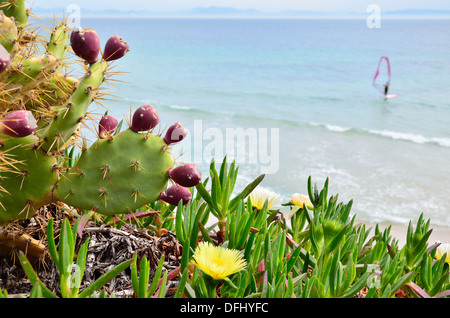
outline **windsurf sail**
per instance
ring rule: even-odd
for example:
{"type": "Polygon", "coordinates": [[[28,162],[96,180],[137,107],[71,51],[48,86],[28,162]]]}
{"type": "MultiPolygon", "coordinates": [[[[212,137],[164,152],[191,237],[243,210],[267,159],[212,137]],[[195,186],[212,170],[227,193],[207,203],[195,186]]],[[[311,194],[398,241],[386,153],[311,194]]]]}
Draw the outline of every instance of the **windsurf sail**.
{"type": "Polygon", "coordinates": [[[391,80],[391,74],[390,65],[388,57],[384,56],[382,56],[379,61],[377,69],[375,75],[373,79],[373,86],[383,94],[385,94],[385,89],[386,85],[389,85],[391,80]]]}

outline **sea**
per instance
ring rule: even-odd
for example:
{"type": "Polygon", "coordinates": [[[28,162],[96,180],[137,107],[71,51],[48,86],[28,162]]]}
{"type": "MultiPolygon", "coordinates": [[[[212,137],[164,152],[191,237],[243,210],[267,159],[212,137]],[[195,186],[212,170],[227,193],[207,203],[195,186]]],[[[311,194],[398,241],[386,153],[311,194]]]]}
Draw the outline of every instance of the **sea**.
{"type": "Polygon", "coordinates": [[[201,168],[204,177],[208,176],[210,162],[213,157],[218,167],[226,154],[228,162],[235,160],[239,168],[236,193],[261,174],[266,174],[261,185],[280,195],[279,208],[295,193],[307,194],[308,176],[320,191],[328,177],[330,195],[338,195],[341,202],[353,201],[352,213],[362,222],[405,225],[423,215],[432,225],[450,228],[450,38],[448,34],[450,19],[383,19],[380,28],[370,28],[365,19],[262,19],[90,18],[81,19],[81,27],[93,27],[100,36],[103,45],[110,36],[118,34],[128,42],[131,51],[123,58],[114,62],[110,71],[113,75],[105,86],[113,100],[104,100],[98,111],[129,120],[133,111],[143,104],[153,105],[159,112],[161,122],[157,132],[162,134],[172,124],[179,121],[189,132],[189,137],[172,147],[177,163],[194,162],[201,168]],[[389,58],[391,70],[390,93],[398,96],[387,100],[371,85],[381,55],[389,58]]]}

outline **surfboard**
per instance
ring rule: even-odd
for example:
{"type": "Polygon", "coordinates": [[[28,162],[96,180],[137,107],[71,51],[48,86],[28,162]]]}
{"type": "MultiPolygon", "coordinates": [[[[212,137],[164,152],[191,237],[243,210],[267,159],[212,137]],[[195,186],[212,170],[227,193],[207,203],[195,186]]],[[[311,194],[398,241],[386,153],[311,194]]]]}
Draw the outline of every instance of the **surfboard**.
{"type": "Polygon", "coordinates": [[[397,97],[397,94],[393,93],[395,94],[389,94],[384,97],[384,98],[389,99],[391,99],[397,97]]]}
{"type": "Polygon", "coordinates": [[[397,94],[393,93],[395,94],[389,94],[385,96],[383,95],[384,96],[379,96],[378,99],[384,100],[388,99],[392,99],[397,97],[397,94]]]}

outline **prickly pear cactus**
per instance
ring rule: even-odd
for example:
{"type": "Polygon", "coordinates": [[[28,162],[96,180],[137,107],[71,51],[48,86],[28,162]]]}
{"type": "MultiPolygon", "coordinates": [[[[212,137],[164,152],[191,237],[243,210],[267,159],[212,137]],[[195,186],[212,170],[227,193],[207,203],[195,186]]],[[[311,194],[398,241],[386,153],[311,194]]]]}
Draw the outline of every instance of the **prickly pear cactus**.
{"type": "Polygon", "coordinates": [[[181,199],[185,205],[190,198],[184,187],[195,186],[201,179],[200,171],[194,166],[189,164],[176,166],[169,149],[171,144],[182,140],[188,134],[179,122],[171,126],[163,138],[153,133],[159,122],[159,115],[151,105],[144,105],[136,110],[127,129],[117,133],[118,121],[111,116],[103,116],[99,122],[98,139],[89,148],[83,146],[77,162],[71,167],[63,166],[65,150],[73,145],[80,137],[81,126],[87,119],[89,105],[99,97],[99,88],[106,79],[108,68],[112,61],[120,59],[130,50],[125,40],[115,34],[106,43],[102,55],[100,55],[100,39],[93,29],[71,29],[63,22],[54,27],[41,55],[36,55],[36,37],[28,31],[27,17],[29,13],[25,8],[24,0],[0,1],[0,95],[0,224],[31,217],[41,206],[60,201],[79,209],[95,211],[108,216],[132,211],[146,204],[159,199],[175,206],[181,199]],[[69,67],[64,63],[69,47],[69,43],[74,53],[85,65],[86,73],[82,79],[76,79],[66,76],[61,69],[69,67]],[[169,181],[175,184],[165,191],[169,181]]]}
{"type": "Polygon", "coordinates": [[[159,136],[151,134],[143,134],[127,129],[120,134],[110,139],[99,139],[88,149],[84,152],[74,167],[69,170],[65,178],[61,178],[55,193],[56,197],[70,205],[87,210],[93,210],[106,215],[131,211],[157,199],[166,186],[168,179],[168,172],[174,165],[174,161],[166,145],[159,136]]]}

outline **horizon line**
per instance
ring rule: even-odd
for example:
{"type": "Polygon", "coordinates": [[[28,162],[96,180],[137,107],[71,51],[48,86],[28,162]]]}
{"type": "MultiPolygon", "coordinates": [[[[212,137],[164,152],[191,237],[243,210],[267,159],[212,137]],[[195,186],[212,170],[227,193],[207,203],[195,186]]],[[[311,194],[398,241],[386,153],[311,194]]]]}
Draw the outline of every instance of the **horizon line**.
{"type": "MultiPolygon", "coordinates": [[[[162,17],[194,17],[198,18],[202,17],[215,18],[235,17],[254,18],[305,18],[309,17],[316,18],[330,18],[337,17],[342,18],[346,17],[351,18],[358,18],[367,17],[370,12],[345,12],[341,11],[329,12],[310,10],[291,10],[291,9],[269,12],[251,8],[245,9],[238,9],[231,7],[221,7],[211,6],[209,7],[197,7],[187,10],[159,11],[141,10],[142,11],[113,9],[108,10],[85,10],[81,9],[82,14],[86,16],[97,17],[162,17]]],[[[394,17],[426,18],[441,17],[450,17],[450,10],[420,9],[401,9],[399,10],[380,11],[385,18],[394,17]]],[[[67,12],[67,8],[56,7],[50,8],[36,7],[32,10],[36,12],[57,14],[59,12],[67,12]]]]}

